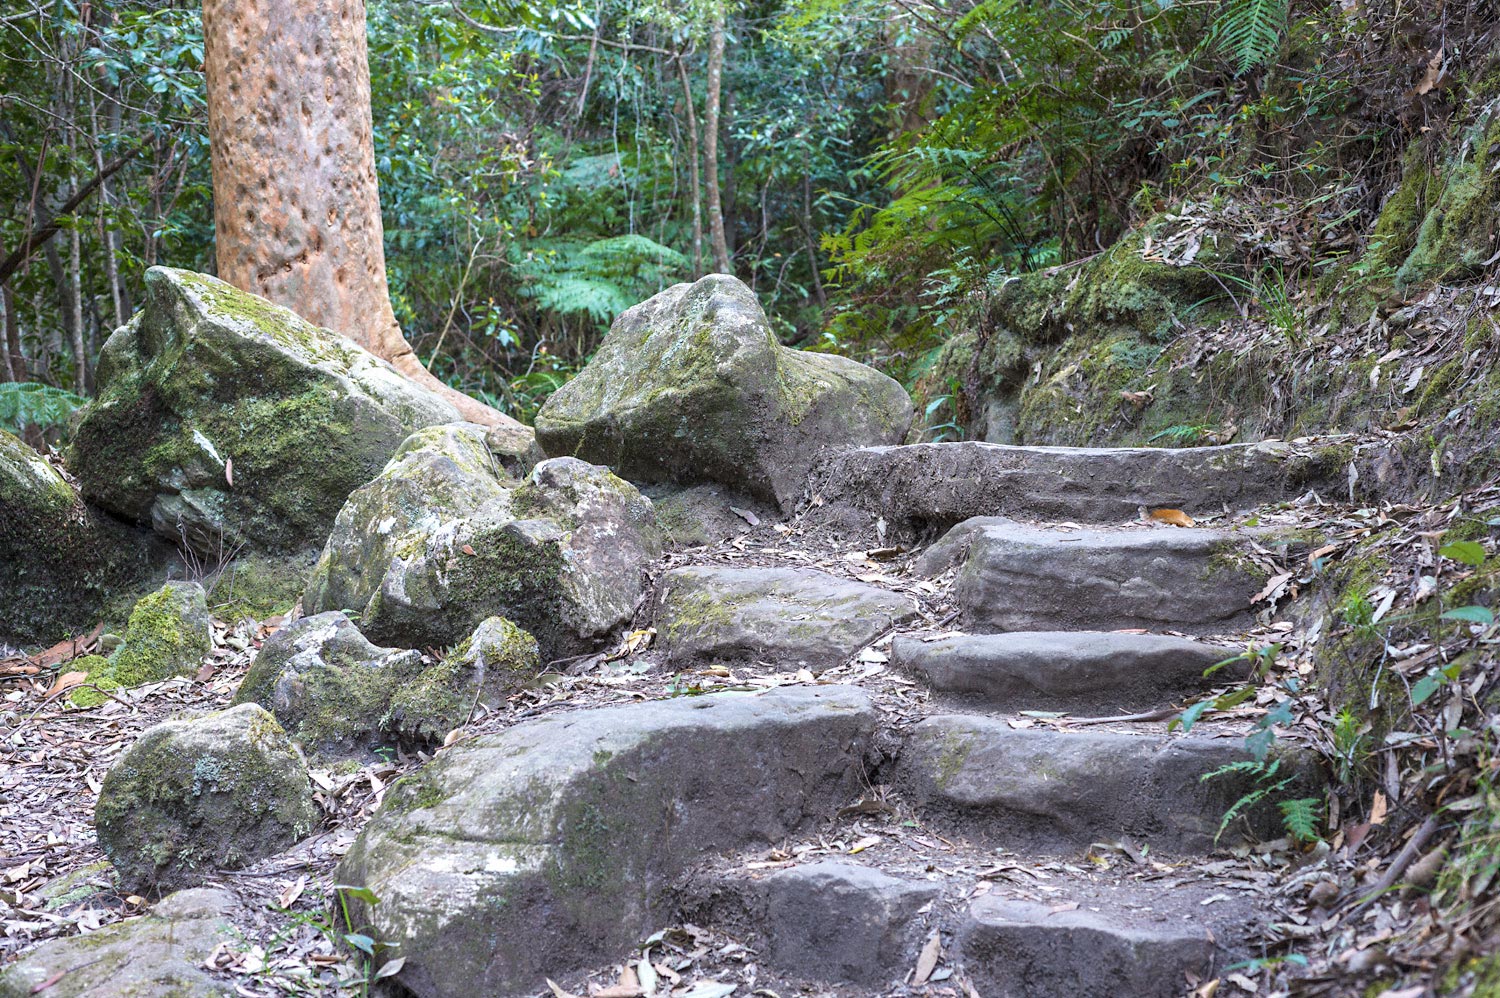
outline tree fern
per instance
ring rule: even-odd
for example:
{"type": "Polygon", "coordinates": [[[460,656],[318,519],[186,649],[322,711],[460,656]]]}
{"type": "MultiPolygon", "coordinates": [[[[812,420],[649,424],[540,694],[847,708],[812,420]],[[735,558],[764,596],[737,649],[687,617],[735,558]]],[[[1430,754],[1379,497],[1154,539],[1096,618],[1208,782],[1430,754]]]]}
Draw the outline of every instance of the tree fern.
{"type": "Polygon", "coordinates": [[[585,316],[605,325],[618,314],[676,280],[688,263],[683,254],[641,235],[632,234],[596,240],[587,244],[561,243],[518,263],[517,268],[527,281],[522,293],[534,300],[540,309],[563,316],[585,316]]]}
{"type": "Polygon", "coordinates": [[[1219,52],[1234,62],[1238,73],[1243,74],[1269,63],[1279,50],[1281,38],[1287,26],[1290,10],[1289,0],[1228,0],[1210,27],[1208,39],[1219,52]]]}
{"type": "Polygon", "coordinates": [[[64,390],[43,384],[28,382],[0,382],[0,426],[15,433],[27,425],[42,429],[64,424],[76,410],[86,404],[88,400],[64,390]]]}

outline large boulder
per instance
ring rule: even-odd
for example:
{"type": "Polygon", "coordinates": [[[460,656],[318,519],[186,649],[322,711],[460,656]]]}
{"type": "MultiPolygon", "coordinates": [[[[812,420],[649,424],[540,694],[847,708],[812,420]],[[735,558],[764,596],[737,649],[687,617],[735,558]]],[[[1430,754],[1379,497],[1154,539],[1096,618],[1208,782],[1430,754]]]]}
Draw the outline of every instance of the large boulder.
{"type": "Polygon", "coordinates": [[[36,451],[11,434],[0,429],[0,609],[0,644],[47,643],[87,629],[115,593],[140,579],[148,569],[149,549],[145,535],[111,522],[86,506],[73,486],[36,451]]]}
{"type": "Polygon", "coordinates": [[[98,841],[128,890],[145,893],[198,885],[214,869],[237,869],[287,848],[314,830],[319,817],[306,766],[271,713],[252,703],[194,719],[166,721],[147,730],[106,773],[94,812],[98,841]]]}
{"type": "Polygon", "coordinates": [[[754,294],[733,276],[709,275],[693,284],[678,284],[620,315],[585,370],[551,396],[536,418],[537,442],[550,455],[571,455],[608,466],[633,481],[693,484],[715,481],[788,510],[802,490],[821,449],[900,443],[912,419],[912,400],[898,383],[869,367],[837,355],[802,352],[780,346],[754,294]]]}
{"type": "Polygon", "coordinates": [[[385,362],[330,331],[313,326],[291,312],[208,276],[157,267],[147,271],[145,308],[105,342],[98,369],[98,395],[80,423],[67,460],[88,499],[126,519],[150,524],[160,535],[210,554],[239,545],[270,550],[296,550],[321,543],[347,494],[376,475],[400,442],[416,428],[458,420],[454,406],[408,381],[385,362]]]}
{"type": "Polygon", "coordinates": [[[523,482],[508,477],[486,446],[484,427],[458,424],[419,431],[403,444],[377,478],[355,492],[341,510],[303,600],[308,614],[340,609],[357,612],[361,630],[374,641],[405,647],[449,646],[463,640],[487,617],[502,615],[532,633],[546,655],[583,650],[630,619],[643,592],[643,569],[662,549],[650,502],[629,484],[601,468],[567,457],[540,463],[523,482]]]}
{"type": "Polygon", "coordinates": [[[790,833],[819,827],[860,792],[878,716],[865,693],[851,687],[825,686],[675,699],[547,716],[451,748],[412,777],[397,782],[336,871],[337,882],[367,887],[380,902],[357,911],[355,921],[407,958],[397,982],[418,998],[533,995],[552,977],[618,958],[672,915],[663,893],[683,871],[706,855],[782,842],[790,833]]]}
{"type": "Polygon", "coordinates": [[[28,998],[40,994],[53,998],[231,998],[240,993],[231,981],[218,977],[205,966],[221,943],[236,944],[245,937],[230,920],[239,906],[233,894],[225,890],[203,888],[180,891],[163,899],[144,917],[108,925],[91,934],[52,940],[28,953],[0,973],[0,998],[28,998]]]}

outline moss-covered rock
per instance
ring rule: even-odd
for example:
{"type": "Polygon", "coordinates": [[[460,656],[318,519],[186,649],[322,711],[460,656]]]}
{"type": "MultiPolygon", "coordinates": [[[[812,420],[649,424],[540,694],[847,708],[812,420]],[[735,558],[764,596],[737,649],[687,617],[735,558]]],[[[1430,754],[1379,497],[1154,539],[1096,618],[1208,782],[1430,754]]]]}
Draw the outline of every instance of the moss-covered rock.
{"type": "Polygon", "coordinates": [[[344,614],[334,611],[302,618],[278,630],[266,640],[235,696],[235,704],[256,703],[270,711],[309,755],[324,759],[373,755],[374,749],[389,740],[383,726],[393,698],[423,673],[421,652],[378,647],[370,643],[344,614]]]}
{"type": "Polygon", "coordinates": [[[169,721],[146,730],[105,775],[94,815],[99,842],[129,890],[146,893],[199,884],[211,870],[239,868],[288,847],[315,829],[318,818],[306,766],[273,716],[258,705],[247,704],[196,719],[169,721]]]}
{"type": "Polygon", "coordinates": [[[471,636],[448,653],[439,664],[428,668],[396,690],[384,721],[388,729],[405,738],[440,742],[450,731],[466,723],[477,707],[493,710],[540,672],[541,664],[537,642],[531,635],[503,617],[491,617],[482,622],[471,636]]]}
{"type": "Polygon", "coordinates": [[[205,966],[221,943],[233,943],[244,938],[231,921],[239,903],[227,890],[195,889],[178,892],[160,901],[146,916],[107,925],[92,933],[51,940],[24,955],[0,974],[0,998],[28,998],[41,993],[53,998],[231,998],[237,993],[232,983],[218,977],[205,966]]]}
{"type": "Polygon", "coordinates": [[[36,451],[8,432],[0,430],[0,609],[0,643],[47,643],[87,629],[112,599],[136,584],[149,572],[152,546],[146,535],[111,522],[87,507],[71,484],[36,451]]]}
{"type": "Polygon", "coordinates": [[[724,694],[609,707],[536,719],[451,747],[420,772],[393,787],[376,817],[366,826],[335,874],[341,883],[368,887],[381,901],[371,909],[361,905],[355,917],[407,958],[396,982],[417,995],[531,995],[545,979],[621,957],[663,917],[653,903],[683,870],[707,856],[777,843],[789,834],[824,823],[831,812],[858,794],[879,716],[864,693],[849,686],[770,689],[759,695],[724,694]]]}
{"type": "Polygon", "coordinates": [[[754,294],[734,277],[713,274],[695,283],[676,285],[620,315],[588,366],[548,400],[536,419],[537,440],[548,454],[574,456],[609,466],[626,477],[642,482],[721,483],[786,509],[795,501],[821,448],[899,443],[913,418],[911,400],[899,384],[869,367],[839,356],[801,352],[780,346],[754,294]]]}
{"type": "Polygon", "coordinates": [[[138,601],[130,615],[123,645],[111,655],[110,677],[123,686],[133,686],[194,673],[213,647],[212,624],[202,586],[194,582],[168,582],[162,588],[138,601]]]}
{"type": "Polygon", "coordinates": [[[1491,103],[1466,135],[1440,172],[1425,184],[1424,194],[1436,190],[1416,232],[1415,244],[1397,272],[1398,281],[1407,285],[1435,279],[1450,283],[1482,277],[1500,251],[1500,117],[1491,103]]]}
{"type": "Polygon", "coordinates": [[[644,568],[662,547],[651,504],[635,488],[605,470],[568,457],[542,462],[523,483],[507,477],[488,449],[482,427],[456,424],[422,431],[403,444],[381,475],[351,495],[338,517],[302,602],[307,613],[348,610],[371,640],[404,647],[449,646],[467,637],[480,622],[496,614],[512,620],[536,636],[546,654],[584,649],[630,618],[642,590],[644,568]]]}
{"type": "Polygon", "coordinates": [[[105,343],[98,368],[99,394],[80,422],[68,460],[88,499],[126,519],[149,524],[164,537],[210,554],[240,544],[266,550],[293,551],[320,543],[347,494],[377,473],[397,446],[414,428],[457,420],[457,411],[447,402],[412,384],[386,363],[330,331],[313,326],[291,312],[207,276],[157,267],[147,272],[145,308],[105,343]]]}

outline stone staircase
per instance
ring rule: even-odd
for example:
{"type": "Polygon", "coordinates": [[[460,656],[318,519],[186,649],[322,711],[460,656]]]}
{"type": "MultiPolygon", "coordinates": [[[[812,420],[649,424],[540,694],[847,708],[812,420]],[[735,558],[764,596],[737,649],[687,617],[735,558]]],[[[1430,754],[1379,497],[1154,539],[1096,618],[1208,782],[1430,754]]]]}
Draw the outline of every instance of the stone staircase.
{"type": "MultiPolygon", "coordinates": [[[[1131,525],[1141,504],[1238,509],[1285,498],[1310,481],[1319,462],[1279,445],[1177,451],[1040,449],[946,444],[848,451],[820,474],[823,505],[855,530],[878,518],[912,538],[954,524],[912,564],[913,576],[948,581],[960,633],[927,629],[895,591],[810,568],[689,564],[664,573],[653,610],[665,667],[682,670],[724,661],[746,670],[834,669],[894,629],[889,668],[932,692],[915,724],[891,717],[859,684],[796,686],[570,713],[527,723],[448,751],[414,785],[397,788],[339,870],[344,882],[369,885],[384,903],[367,913],[381,939],[400,939],[408,961],[400,982],[420,998],[533,993],[543,975],[562,980],[625,954],[632,941],[678,919],[745,939],[769,973],[829,995],[926,994],[909,972],[934,938],[952,978],[982,998],[1182,996],[1240,952],[1255,904],[1168,876],[1225,844],[1278,837],[1275,808],[1255,809],[1217,835],[1223,815],[1255,782],[1244,773],[1203,781],[1203,775],[1247,758],[1242,731],[1167,733],[1171,706],[1207,688],[1204,671],[1237,652],[1230,640],[1255,621],[1251,603],[1279,541],[1265,530],[1131,525]],[[874,850],[801,864],[773,848],[810,833],[826,840],[830,819],[874,781],[890,789],[883,803],[976,864],[1004,862],[1054,880],[1047,892],[975,891],[972,881],[874,850]],[[1091,877],[1082,856],[1101,847],[1124,851],[1164,880],[1091,877]],[[1156,720],[1080,726],[1039,722],[1021,712],[1103,716],[1156,710],[1156,720]]],[[[1312,787],[1318,772],[1290,752],[1287,770],[1312,787]]],[[[1214,682],[1245,675],[1232,664],[1214,682]]]]}

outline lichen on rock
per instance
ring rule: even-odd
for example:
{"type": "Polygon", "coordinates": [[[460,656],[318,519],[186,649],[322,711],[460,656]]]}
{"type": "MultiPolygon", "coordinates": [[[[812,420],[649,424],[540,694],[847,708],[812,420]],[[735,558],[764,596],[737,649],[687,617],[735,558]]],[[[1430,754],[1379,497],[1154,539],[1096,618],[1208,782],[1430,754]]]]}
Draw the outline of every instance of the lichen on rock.
{"type": "Polygon", "coordinates": [[[319,821],[306,766],[273,716],[257,705],[248,704],[194,719],[168,721],[146,730],[105,775],[94,814],[100,843],[128,889],[143,893],[197,885],[211,870],[240,868],[257,859],[281,851],[311,832],[319,821]]]}
{"type": "Polygon", "coordinates": [[[238,544],[269,551],[294,551],[321,543],[343,498],[378,472],[396,446],[415,428],[457,420],[457,411],[447,402],[408,381],[383,361],[333,333],[309,324],[290,311],[204,275],[158,267],[148,270],[145,308],[107,340],[98,365],[98,395],[80,422],[68,459],[86,497],[123,518],[151,525],[159,535],[209,554],[238,544]]]}
{"type": "Polygon", "coordinates": [[[913,416],[910,397],[896,381],[848,358],[781,347],[752,291],[730,275],[709,275],[693,284],[678,284],[620,315],[585,370],[551,396],[536,418],[538,442],[550,455],[570,455],[608,466],[633,481],[693,484],[717,482],[788,509],[798,496],[821,449],[895,443],[903,439],[913,416]]]}
{"type": "Polygon", "coordinates": [[[650,501],[616,475],[572,458],[552,459],[537,466],[523,482],[508,477],[488,448],[483,427],[456,424],[422,431],[404,443],[378,477],[352,494],[340,513],[302,601],[307,613],[347,609],[370,639],[404,647],[450,646],[464,639],[487,617],[502,615],[533,634],[547,654],[585,649],[628,620],[642,591],[644,566],[662,549],[650,501]]]}

